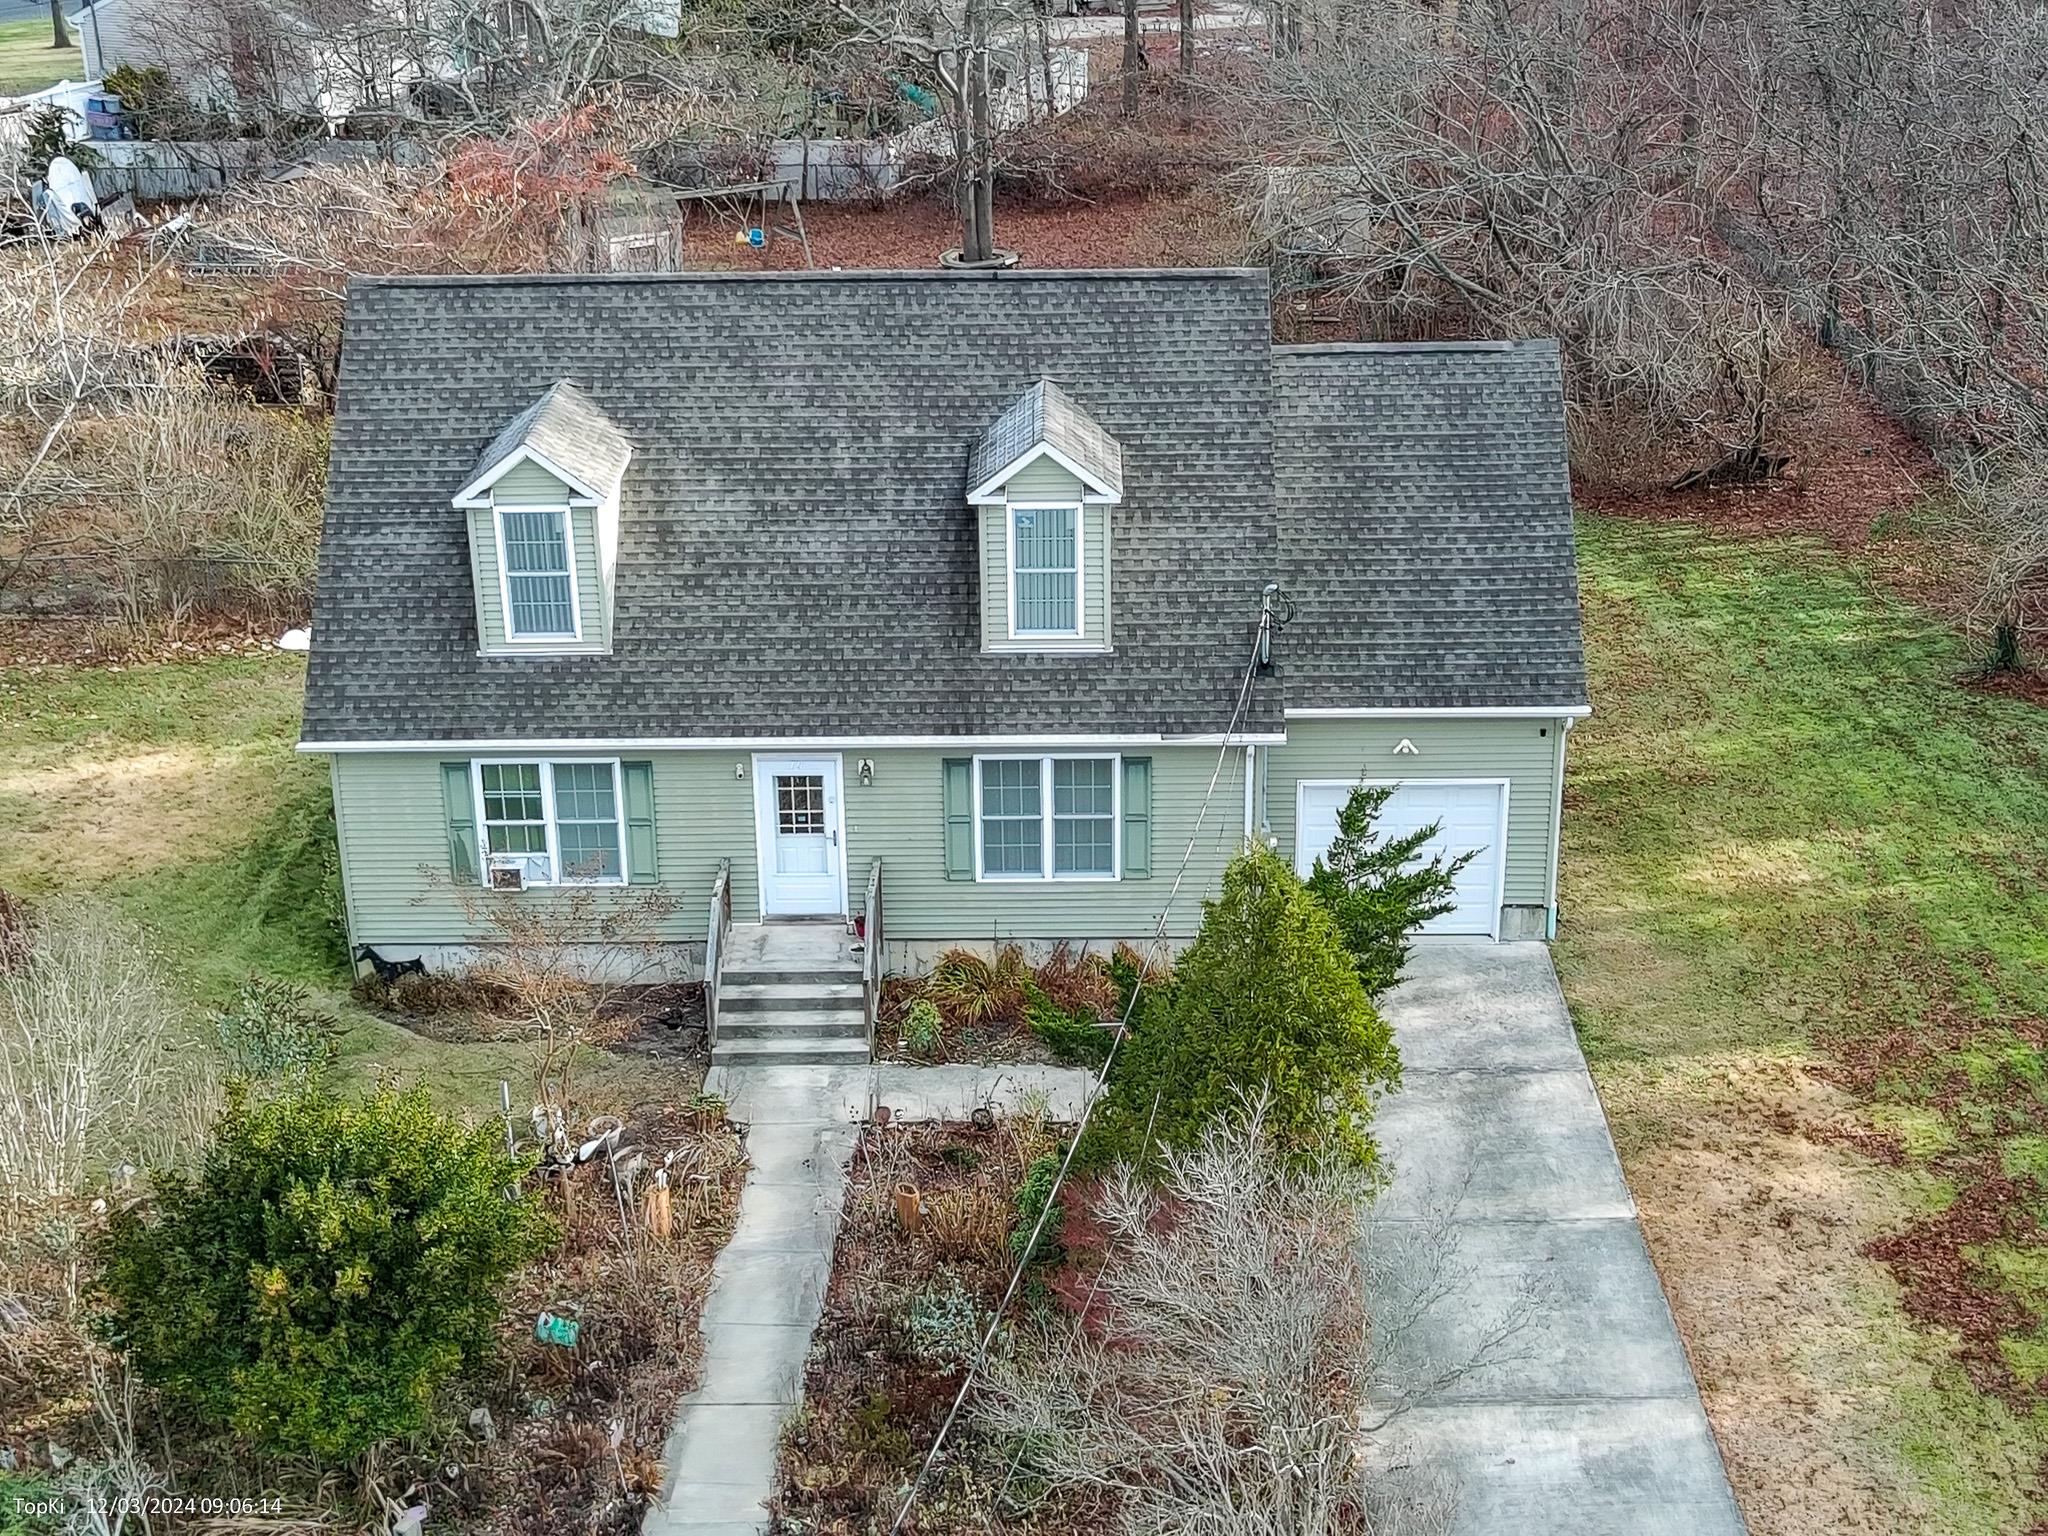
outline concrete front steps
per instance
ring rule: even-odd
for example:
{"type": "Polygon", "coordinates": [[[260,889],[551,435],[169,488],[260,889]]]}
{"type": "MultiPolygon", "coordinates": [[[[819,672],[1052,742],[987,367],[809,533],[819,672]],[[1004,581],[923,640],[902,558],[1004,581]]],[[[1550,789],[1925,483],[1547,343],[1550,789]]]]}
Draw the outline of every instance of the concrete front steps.
{"type": "Polygon", "coordinates": [[[840,922],[770,923],[734,927],[722,971],[718,1036],[710,1057],[714,1066],[782,1065],[859,1066],[869,1062],[859,956],[854,952],[840,922]]]}

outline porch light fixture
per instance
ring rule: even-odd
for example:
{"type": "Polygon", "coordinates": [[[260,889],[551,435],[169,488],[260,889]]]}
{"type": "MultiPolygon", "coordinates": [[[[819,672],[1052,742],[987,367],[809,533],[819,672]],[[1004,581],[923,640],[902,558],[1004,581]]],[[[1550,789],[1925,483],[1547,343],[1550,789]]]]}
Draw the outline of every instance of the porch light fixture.
{"type": "Polygon", "coordinates": [[[857,770],[858,783],[863,787],[871,786],[874,776],[874,763],[872,759],[863,758],[858,761],[857,770]]]}

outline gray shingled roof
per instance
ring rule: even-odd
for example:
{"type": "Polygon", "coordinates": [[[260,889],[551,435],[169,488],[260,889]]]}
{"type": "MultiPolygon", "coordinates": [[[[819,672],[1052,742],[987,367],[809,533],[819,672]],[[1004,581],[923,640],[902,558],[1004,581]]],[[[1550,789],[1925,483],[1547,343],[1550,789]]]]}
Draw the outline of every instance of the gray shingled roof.
{"type": "MultiPolygon", "coordinates": [[[[1263,273],[890,273],[367,279],[350,285],[304,721],[308,741],[635,737],[1217,732],[1230,720],[1264,585],[1279,561],[1273,538],[1268,291],[1263,273]],[[568,657],[479,657],[463,516],[449,503],[482,448],[549,383],[570,379],[634,445],[622,486],[613,655],[568,657]],[[1037,379],[1054,379],[1107,434],[1146,447],[1125,466],[1125,504],[1113,511],[1115,652],[1104,655],[982,654],[974,515],[962,502],[970,449],[1001,410],[1037,379]]],[[[1244,728],[1280,728],[1279,688],[1259,686],[1244,728]]]]}
{"type": "Polygon", "coordinates": [[[1297,611],[1281,642],[1289,707],[1476,707],[1584,705],[1589,699],[1582,652],[1558,351],[1552,340],[1519,343],[1278,348],[1273,352],[1275,479],[1285,585],[1297,611]]]}
{"type": "Polygon", "coordinates": [[[632,454],[632,444],[625,434],[572,381],[558,380],[507,424],[478,457],[464,483],[475,480],[523,447],[530,447],[593,490],[606,491],[624,470],[632,454]]]}
{"type": "Polygon", "coordinates": [[[965,487],[972,492],[1040,445],[1049,445],[1099,483],[1120,496],[1122,489],[1123,455],[1121,446],[1056,383],[1042,379],[1011,404],[978,440],[969,461],[965,487]]]}

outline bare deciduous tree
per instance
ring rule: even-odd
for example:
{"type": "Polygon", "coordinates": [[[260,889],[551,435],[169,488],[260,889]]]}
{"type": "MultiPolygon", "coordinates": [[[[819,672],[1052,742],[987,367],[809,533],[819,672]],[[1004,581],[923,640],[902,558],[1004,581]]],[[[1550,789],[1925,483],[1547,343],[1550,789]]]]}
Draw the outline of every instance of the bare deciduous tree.
{"type": "Polygon", "coordinates": [[[2030,0],[1987,0],[1968,6],[1867,6],[1851,0],[1751,0],[1721,20],[1714,51],[1748,68],[1710,103],[1710,152],[1726,166],[1727,192],[1716,231],[1800,298],[1822,341],[1848,358],[1870,388],[1931,446],[1957,483],[1955,536],[1980,551],[1978,605],[1994,665],[2017,663],[2024,598],[2048,579],[2048,513],[2039,466],[2048,456],[2048,17],[2030,0]]]}
{"type": "Polygon", "coordinates": [[[999,34],[1029,44],[1029,0],[890,0],[880,5],[840,2],[840,12],[870,46],[914,60],[940,88],[941,116],[950,143],[956,204],[962,227],[961,261],[967,265],[987,264],[1005,258],[994,236],[993,199],[996,168],[996,127],[990,107],[994,47],[999,34]]]}
{"type": "Polygon", "coordinates": [[[1640,440],[1689,438],[1723,475],[1768,470],[1790,345],[1784,308],[1710,245],[1711,200],[1686,137],[1687,74],[1699,51],[1682,49],[1693,0],[1652,0],[1626,17],[1592,0],[1504,0],[1455,10],[1429,0],[1386,0],[1365,27],[1350,8],[1298,6],[1275,13],[1276,55],[1259,88],[1276,96],[1292,163],[1247,177],[1248,207],[1274,262],[1356,302],[1379,331],[1395,334],[1557,335],[1565,346],[1568,395],[1582,442],[1595,417],[1634,419],[1640,440]]]}

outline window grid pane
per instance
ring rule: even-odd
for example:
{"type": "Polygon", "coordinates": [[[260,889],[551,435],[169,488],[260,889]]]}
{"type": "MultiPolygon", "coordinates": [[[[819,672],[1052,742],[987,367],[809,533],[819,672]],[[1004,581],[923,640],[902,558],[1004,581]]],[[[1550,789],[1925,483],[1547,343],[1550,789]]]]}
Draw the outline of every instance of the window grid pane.
{"type": "Polygon", "coordinates": [[[520,855],[528,880],[545,881],[551,878],[541,769],[539,763],[486,763],[479,767],[479,778],[483,792],[485,847],[489,855],[520,855]]]}
{"type": "Polygon", "coordinates": [[[548,510],[502,513],[511,631],[514,635],[561,635],[575,632],[565,514],[548,510]]]}
{"type": "Polygon", "coordinates": [[[986,760],[982,765],[983,873],[1005,875],[1043,875],[1043,840],[1041,763],[1035,759],[986,760]]]}
{"type": "Polygon", "coordinates": [[[1078,509],[1057,507],[1014,509],[1016,626],[1020,633],[1075,633],[1078,629],[1078,509]]]}
{"type": "Polygon", "coordinates": [[[1111,759],[1054,760],[1053,766],[1053,873],[1058,874],[1114,874],[1115,761],[1111,759]]]}
{"type": "Polygon", "coordinates": [[[553,766],[555,809],[563,878],[574,880],[615,880],[623,875],[613,770],[609,763],[558,763],[553,766]]]}

